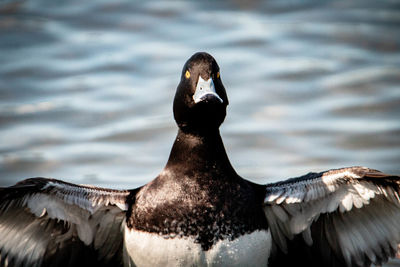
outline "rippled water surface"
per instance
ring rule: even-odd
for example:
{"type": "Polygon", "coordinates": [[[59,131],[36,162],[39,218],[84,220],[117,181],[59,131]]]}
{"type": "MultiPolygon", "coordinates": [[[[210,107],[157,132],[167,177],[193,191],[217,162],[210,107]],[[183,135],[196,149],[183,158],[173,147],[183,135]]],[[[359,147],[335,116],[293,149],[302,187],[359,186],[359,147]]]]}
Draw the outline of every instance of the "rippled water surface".
{"type": "Polygon", "coordinates": [[[10,185],[23,178],[39,176],[53,177],[73,182],[120,188],[131,188],[144,184],[156,176],[165,164],[177,130],[172,117],[172,101],[184,62],[196,51],[208,51],[217,59],[230,101],[227,118],[221,131],[230,159],[240,175],[258,183],[265,183],[316,171],[352,165],[363,165],[393,173],[400,173],[400,3],[396,1],[102,1],[3,1],[0,7],[0,186],[10,185]]]}

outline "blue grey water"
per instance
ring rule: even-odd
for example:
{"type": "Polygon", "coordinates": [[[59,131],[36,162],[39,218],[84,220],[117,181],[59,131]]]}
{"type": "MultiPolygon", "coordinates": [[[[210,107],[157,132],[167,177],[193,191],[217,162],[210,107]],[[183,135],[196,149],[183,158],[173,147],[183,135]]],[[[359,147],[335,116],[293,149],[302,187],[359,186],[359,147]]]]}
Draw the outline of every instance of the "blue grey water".
{"type": "Polygon", "coordinates": [[[164,167],[177,130],[172,115],[172,102],[183,64],[195,51],[207,51],[217,59],[230,101],[227,118],[220,131],[232,163],[240,175],[255,182],[267,183],[315,171],[354,165],[363,165],[391,173],[400,173],[400,1],[171,1],[56,1],[52,0],[0,1],[0,186],[11,185],[24,178],[40,176],[57,178],[76,183],[121,188],[133,188],[152,180],[164,167]]]}

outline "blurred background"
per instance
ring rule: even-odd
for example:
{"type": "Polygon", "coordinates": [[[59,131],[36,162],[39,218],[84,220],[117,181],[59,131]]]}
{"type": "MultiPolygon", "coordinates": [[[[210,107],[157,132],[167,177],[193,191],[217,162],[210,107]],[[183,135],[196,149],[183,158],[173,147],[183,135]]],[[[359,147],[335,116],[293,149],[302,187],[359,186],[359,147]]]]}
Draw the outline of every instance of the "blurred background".
{"type": "Polygon", "coordinates": [[[232,163],[240,175],[255,182],[266,183],[304,174],[308,172],[355,165],[363,165],[386,172],[400,174],[400,1],[313,1],[291,0],[251,1],[108,1],[62,1],[56,0],[14,1],[0,0],[0,186],[8,186],[24,178],[40,176],[57,178],[72,182],[119,188],[137,187],[153,179],[164,167],[177,131],[172,115],[172,101],[184,62],[196,51],[207,51],[215,57],[221,68],[221,76],[230,100],[227,118],[220,131],[232,163]]]}

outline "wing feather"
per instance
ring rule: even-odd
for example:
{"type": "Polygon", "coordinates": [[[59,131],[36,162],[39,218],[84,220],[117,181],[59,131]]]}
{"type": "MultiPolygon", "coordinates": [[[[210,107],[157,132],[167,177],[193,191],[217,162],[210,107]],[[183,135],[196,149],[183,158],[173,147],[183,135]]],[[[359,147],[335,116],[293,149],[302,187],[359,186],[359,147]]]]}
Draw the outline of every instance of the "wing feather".
{"type": "Polygon", "coordinates": [[[135,191],[124,191],[76,185],[53,179],[37,178],[30,178],[7,188],[0,188],[0,266],[42,266],[59,265],[66,266],[70,265],[77,266],[89,261],[91,265],[96,263],[104,265],[109,264],[114,266],[122,264],[121,254],[125,213],[127,209],[126,198],[135,191]]]}
{"type": "Polygon", "coordinates": [[[319,251],[329,256],[332,252],[335,258],[344,265],[351,266],[368,266],[372,263],[380,264],[396,254],[397,246],[400,242],[400,200],[399,196],[400,188],[400,177],[383,173],[376,170],[360,167],[351,167],[319,173],[310,173],[304,176],[266,185],[266,192],[264,204],[264,209],[275,244],[283,252],[288,253],[290,241],[299,235],[304,243],[317,250],[314,240],[323,240],[327,246],[320,245],[321,249],[328,248],[331,252],[319,251]]]}

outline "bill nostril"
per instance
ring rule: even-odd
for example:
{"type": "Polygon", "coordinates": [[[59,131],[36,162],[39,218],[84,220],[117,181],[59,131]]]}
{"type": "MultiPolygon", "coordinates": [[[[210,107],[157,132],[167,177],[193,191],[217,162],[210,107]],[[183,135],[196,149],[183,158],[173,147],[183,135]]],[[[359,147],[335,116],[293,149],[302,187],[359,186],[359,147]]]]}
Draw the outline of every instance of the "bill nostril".
{"type": "Polygon", "coordinates": [[[204,80],[200,75],[199,78],[194,95],[193,96],[193,100],[197,103],[205,100],[204,96],[209,95],[213,95],[214,98],[217,98],[220,103],[223,103],[223,101],[218,95],[215,90],[214,84],[212,79],[210,77],[208,80],[204,80]]]}

